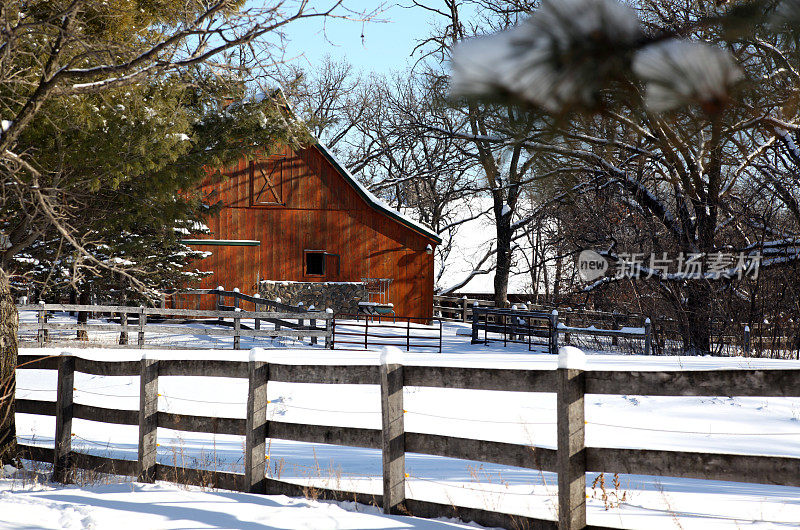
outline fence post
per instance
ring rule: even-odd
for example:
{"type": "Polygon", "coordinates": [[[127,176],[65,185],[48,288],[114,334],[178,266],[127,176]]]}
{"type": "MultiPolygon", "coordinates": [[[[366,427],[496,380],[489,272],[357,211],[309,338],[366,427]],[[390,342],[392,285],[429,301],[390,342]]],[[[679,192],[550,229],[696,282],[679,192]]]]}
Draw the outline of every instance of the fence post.
{"type": "Polygon", "coordinates": [[[240,291],[239,288],[234,288],[233,290],[234,296],[233,294],[234,304],[234,310],[235,310],[240,307],[240,299],[238,295],[240,291]]]}
{"type": "Polygon", "coordinates": [[[478,302],[473,302],[472,327],[472,331],[471,344],[478,344],[478,329],[479,319],[478,302]]]}
{"type": "MultiPolygon", "coordinates": [[[[566,345],[570,345],[571,339],[571,334],[569,333],[565,333],[564,340],[564,344],[566,345]]],[[[565,314],[565,325],[570,328],[571,323],[570,316],[568,313],[566,316],[565,314]]]]}
{"type": "MultiPolygon", "coordinates": [[[[617,315],[616,313],[612,313],[612,329],[616,330],[617,328],[618,330],[618,322],[617,315]]],[[[617,346],[618,344],[618,338],[615,334],[611,338],[611,342],[612,346],[617,346]]]]}
{"type": "Polygon", "coordinates": [[[388,514],[397,514],[402,512],[401,504],[405,501],[405,456],[403,394],[403,377],[402,354],[398,348],[389,346],[385,348],[381,356],[380,374],[381,388],[382,434],[383,501],[383,513],[388,514]]]}
{"type": "Polygon", "coordinates": [[[650,318],[646,318],[644,322],[645,340],[645,348],[644,355],[650,355],[652,350],[651,351],[652,335],[652,327],[650,318]]]}
{"type": "Polygon", "coordinates": [[[582,351],[574,347],[566,346],[559,351],[557,376],[558,383],[557,404],[557,463],[559,507],[558,512],[558,530],[573,530],[586,528],[586,459],[584,443],[585,422],[584,418],[585,364],[585,357],[582,351]]]}
{"type": "Polygon", "coordinates": [[[365,349],[368,349],[368,334],[369,320],[368,316],[366,317],[365,318],[365,338],[364,342],[365,346],[365,349]]]}
{"type": "Polygon", "coordinates": [[[150,358],[147,353],[141,357],[140,376],[140,388],[138,447],[138,475],[137,482],[154,483],[156,478],[157,435],[158,419],[158,383],[159,363],[157,359],[150,358]]]}
{"type": "Polygon", "coordinates": [[[121,323],[121,331],[119,341],[119,345],[128,345],[128,316],[127,312],[120,313],[121,323]]]}
{"type": "Polygon", "coordinates": [[[411,327],[410,326],[411,322],[409,321],[411,320],[410,317],[407,321],[407,347],[407,351],[410,351],[410,331],[411,327]]]}
{"type": "Polygon", "coordinates": [[[46,312],[44,308],[45,304],[43,300],[39,300],[40,308],[38,311],[38,321],[39,327],[37,335],[38,342],[40,347],[45,345],[46,340],[46,332],[45,328],[46,318],[46,312]]]}
{"type": "Polygon", "coordinates": [[[468,312],[468,300],[466,295],[465,294],[462,298],[462,322],[465,323],[468,321],[467,310],[468,312]]]}
{"type": "MultiPolygon", "coordinates": [[[[215,310],[217,311],[221,311],[222,302],[224,289],[223,285],[219,285],[217,288],[216,300],[215,305],[216,305],[215,310]]],[[[217,320],[221,323],[224,321],[223,317],[220,315],[217,320]]]]}
{"type": "Polygon", "coordinates": [[[750,351],[750,329],[748,324],[744,328],[744,355],[745,357],[749,357],[750,351]]]}
{"type": "MultiPolygon", "coordinates": [[[[297,329],[298,331],[302,331],[305,323],[304,319],[302,319],[298,318],[298,325],[297,329]]],[[[297,339],[300,342],[304,341],[303,340],[303,336],[298,334],[297,339]]],[[[299,302],[297,307],[303,307],[304,304],[301,302],[299,302]]]]}
{"type": "Polygon", "coordinates": [[[139,312],[138,335],[138,346],[143,348],[145,339],[144,326],[145,328],[147,318],[144,307],[140,305],[139,312]]]}
{"type": "MultiPolygon", "coordinates": [[[[255,318],[254,323],[254,327],[257,331],[261,329],[260,325],[261,321],[259,318],[255,318]]],[[[259,312],[260,310],[260,304],[255,302],[254,307],[255,312],[259,312]]],[[[254,297],[255,298],[260,298],[260,294],[255,292],[254,297]]]]}
{"type": "Polygon", "coordinates": [[[73,399],[75,359],[71,352],[63,351],[59,357],[58,370],[56,406],[56,421],[53,478],[54,482],[67,483],[72,483],[71,456],[72,422],[73,416],[73,399]]]}
{"type": "Polygon", "coordinates": [[[255,348],[250,351],[248,367],[248,386],[245,451],[245,483],[244,492],[266,494],[266,440],[268,435],[267,430],[267,388],[269,376],[269,363],[255,359],[264,351],[259,348],[255,348]]]}
{"type": "Polygon", "coordinates": [[[557,354],[559,351],[558,321],[558,311],[554,309],[551,314],[550,323],[551,330],[550,343],[550,354],[557,354]]]}
{"type": "Polygon", "coordinates": [[[326,316],[330,315],[326,320],[325,349],[333,349],[335,344],[335,317],[331,308],[326,308],[326,316]]]}
{"type": "MultiPolygon", "coordinates": [[[[316,331],[316,324],[317,320],[315,319],[309,319],[309,326],[310,330],[315,331],[316,331]]],[[[318,343],[318,339],[315,335],[310,337],[310,342],[312,345],[316,345],[318,343]]],[[[316,309],[314,305],[309,306],[309,311],[312,311],[316,309]]]]}
{"type": "Polygon", "coordinates": [[[238,307],[233,310],[235,311],[234,315],[234,328],[233,347],[235,350],[239,350],[240,346],[241,318],[238,316],[240,311],[238,307]]]}

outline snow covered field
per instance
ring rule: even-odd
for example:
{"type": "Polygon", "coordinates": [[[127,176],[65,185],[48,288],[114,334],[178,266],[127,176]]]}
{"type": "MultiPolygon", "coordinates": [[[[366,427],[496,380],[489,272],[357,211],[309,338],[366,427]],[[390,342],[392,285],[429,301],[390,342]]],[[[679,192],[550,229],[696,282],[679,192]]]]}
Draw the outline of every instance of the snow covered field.
{"type": "Polygon", "coordinates": [[[326,503],[280,496],[264,496],[223,491],[203,491],[197,488],[170,485],[118,484],[89,487],[55,487],[30,483],[29,479],[18,477],[14,479],[0,479],[0,524],[3,528],[70,529],[100,529],[107,528],[140,530],[145,529],[218,529],[303,528],[317,530],[411,528],[422,530],[440,530],[470,527],[456,522],[383,515],[377,508],[349,503],[326,503]]]}
{"type": "MultiPolygon", "coordinates": [[[[442,332],[442,353],[457,354],[468,352],[496,352],[529,353],[527,344],[510,343],[506,349],[500,343],[500,350],[495,350],[498,344],[470,346],[471,324],[444,322],[442,332]]],[[[219,336],[153,333],[148,332],[145,339],[147,345],[169,348],[198,349],[233,349],[233,336],[219,336]]],[[[49,330],[50,340],[76,348],[95,347],[99,344],[117,345],[120,333],[116,331],[88,331],[89,342],[76,340],[76,332],[71,330],[49,330]]],[[[241,337],[241,349],[249,349],[255,347],[268,348],[311,347],[308,337],[301,342],[289,337],[264,338],[258,337],[241,337]]],[[[404,322],[398,322],[395,327],[380,327],[395,325],[386,316],[382,322],[370,322],[370,333],[392,336],[379,341],[395,344],[404,349],[406,345],[406,331],[404,322]]],[[[427,346],[420,349],[426,352],[435,352],[438,347],[439,323],[429,326],[413,323],[411,342],[427,346]]],[[[356,325],[348,325],[348,321],[336,320],[336,332],[364,334],[363,320],[356,325]]],[[[204,330],[211,328],[230,330],[230,327],[216,326],[201,322],[178,324],[165,320],[159,326],[192,327],[204,330]]],[[[60,324],[75,323],[77,317],[62,313],[54,313],[48,317],[48,322],[60,324]]],[[[34,324],[38,321],[36,311],[24,311],[20,313],[20,323],[34,324]]],[[[20,340],[29,343],[36,343],[37,330],[20,331],[20,340]]],[[[108,325],[108,320],[104,318],[93,318],[86,322],[91,325],[108,325]]],[[[340,335],[341,340],[363,342],[363,338],[340,335]]],[[[134,343],[136,339],[135,329],[129,332],[129,342],[134,343]]],[[[253,320],[243,319],[241,324],[254,328],[253,320]]],[[[541,343],[538,351],[545,352],[543,339],[536,339],[541,343]]],[[[272,324],[262,323],[262,329],[274,329],[272,324]]],[[[343,347],[359,347],[346,344],[337,345],[337,349],[343,347]]],[[[321,348],[324,340],[320,339],[317,347],[321,348]]],[[[372,337],[371,342],[380,340],[372,337]]]]}
{"type": "MultiPolygon", "coordinates": [[[[586,402],[587,446],[682,450],[800,457],[800,399],[774,398],[604,396],[589,395],[586,402]]],[[[800,519],[800,488],[644,476],[622,475],[617,490],[606,475],[606,491],[626,500],[607,509],[599,487],[588,488],[590,524],[635,528],[751,528],[796,527],[800,519]]],[[[542,446],[555,448],[555,396],[551,394],[421,388],[405,388],[406,430],[542,446]]],[[[544,518],[555,519],[556,479],[553,473],[423,455],[407,454],[407,497],[544,518]]],[[[381,456],[378,450],[272,440],[269,445],[270,473],[281,480],[368,493],[381,492],[381,456]]],[[[269,383],[269,417],[279,421],[312,424],[380,428],[379,388],[365,385],[324,385],[269,383]]],[[[244,418],[247,387],[246,380],[192,377],[162,377],[159,410],[179,413],[244,418]]],[[[446,354],[408,353],[403,359],[405,364],[540,369],[555,369],[554,356],[527,353],[527,346],[502,347],[502,343],[471,346],[468,337],[456,336],[457,326],[448,325],[446,354]]],[[[224,471],[242,472],[243,437],[159,430],[159,462],[195,467],[212,466],[224,471]]],[[[783,367],[800,369],[800,362],[755,359],[597,355],[589,357],[589,369],[630,370],[783,367]]],[[[74,420],[74,447],[83,452],[135,460],[138,428],[74,420]]],[[[75,403],[132,409],[138,408],[138,378],[93,376],[77,373],[75,403]]],[[[379,352],[311,349],[271,350],[271,363],[377,364],[379,352]]],[[[55,401],[55,371],[25,370],[19,372],[17,397],[55,401]]],[[[55,418],[17,414],[20,442],[52,447],[55,418]]],[[[245,360],[249,352],[225,350],[150,351],[164,358],[212,358],[245,360]]],[[[142,351],[88,349],[79,350],[79,356],[94,359],[136,360],[142,351]]],[[[61,350],[23,349],[22,354],[57,353],[61,350]]]]}

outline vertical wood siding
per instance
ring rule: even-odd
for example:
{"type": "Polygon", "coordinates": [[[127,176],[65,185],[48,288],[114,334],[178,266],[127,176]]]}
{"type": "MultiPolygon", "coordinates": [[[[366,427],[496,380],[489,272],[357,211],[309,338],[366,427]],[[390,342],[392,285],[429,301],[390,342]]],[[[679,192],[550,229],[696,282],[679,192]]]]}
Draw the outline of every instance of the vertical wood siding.
{"type": "MultiPolygon", "coordinates": [[[[258,280],[319,281],[359,281],[362,277],[391,278],[390,299],[398,315],[428,318],[432,316],[433,294],[433,256],[426,253],[426,246],[435,242],[367,204],[315,146],[295,151],[285,148],[267,159],[243,160],[224,171],[227,178],[215,183],[207,182],[202,187],[202,193],[222,202],[225,206],[218,215],[207,220],[211,232],[210,239],[257,240],[262,243],[259,247],[197,245],[196,248],[213,252],[211,256],[194,264],[198,269],[215,273],[202,281],[200,288],[214,288],[220,284],[229,289],[237,287],[247,294],[255,292],[258,280]],[[325,278],[304,276],[304,252],[307,248],[340,255],[338,275],[334,259],[326,260],[325,278]],[[265,184],[262,174],[268,175],[283,204],[253,204],[252,198],[265,184]]],[[[261,196],[274,200],[276,195],[266,190],[261,196]]]]}

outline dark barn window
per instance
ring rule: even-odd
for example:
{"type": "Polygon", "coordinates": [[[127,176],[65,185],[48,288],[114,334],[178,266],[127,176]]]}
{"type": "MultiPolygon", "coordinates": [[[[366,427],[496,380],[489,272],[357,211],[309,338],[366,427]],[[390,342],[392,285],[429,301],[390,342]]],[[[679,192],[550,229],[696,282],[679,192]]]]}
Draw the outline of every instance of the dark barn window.
{"type": "Polygon", "coordinates": [[[311,276],[323,276],[325,273],[325,255],[324,251],[305,251],[305,274],[311,276]]]}

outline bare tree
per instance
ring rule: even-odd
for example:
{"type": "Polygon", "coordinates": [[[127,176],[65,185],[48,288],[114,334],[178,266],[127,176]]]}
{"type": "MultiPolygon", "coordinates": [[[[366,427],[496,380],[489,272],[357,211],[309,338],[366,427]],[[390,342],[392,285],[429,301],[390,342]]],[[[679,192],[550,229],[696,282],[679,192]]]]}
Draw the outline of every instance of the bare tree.
{"type": "MultiPolygon", "coordinates": [[[[527,185],[542,178],[542,173],[547,172],[548,157],[530,148],[527,142],[544,134],[546,124],[539,113],[497,100],[492,101],[471,99],[454,102],[453,108],[461,115],[465,127],[456,130],[449,129],[430,123],[426,124],[430,133],[442,138],[453,137],[467,144],[469,155],[480,170],[481,185],[476,188],[477,193],[490,199],[492,204],[491,213],[495,228],[495,242],[490,251],[493,256],[495,302],[499,307],[507,303],[508,284],[514,261],[514,249],[522,235],[522,231],[533,218],[520,215],[521,197],[527,185]]],[[[438,63],[437,77],[440,86],[445,89],[449,81],[446,69],[450,59],[450,50],[457,43],[475,36],[509,27],[519,22],[525,11],[519,3],[482,2],[462,3],[455,0],[428,1],[416,0],[412,4],[417,9],[423,9],[440,17],[442,24],[417,46],[420,64],[438,63]]]]}
{"type": "MultiPolygon", "coordinates": [[[[567,2],[546,1],[522,24],[492,37],[465,45],[455,54],[453,87],[459,94],[482,94],[514,101],[523,108],[549,114],[550,138],[525,138],[524,147],[578,168],[573,176],[612,192],[621,219],[604,223],[603,253],[614,263],[628,252],[659,255],[663,252],[694,254],[707,259],[721,252],[763,255],[762,270],[788,267],[800,258],[800,218],[796,213],[798,187],[795,143],[799,117],[791,101],[797,86],[796,43],[790,32],[797,17],[789,2],[748,2],[731,7],[689,2],[680,6],[656,0],[640,3],[638,11],[611,0],[576,0],[567,2]]],[[[653,290],[674,307],[681,322],[687,352],[710,352],[711,313],[723,291],[743,295],[744,284],[736,284],[733,265],[714,275],[671,274],[645,263],[633,266],[631,272],[646,277],[653,290]]],[[[631,274],[604,277],[585,288],[590,291],[615,283],[632,281],[631,274]]],[[[506,138],[479,134],[476,139],[501,144],[506,138]]]]}

